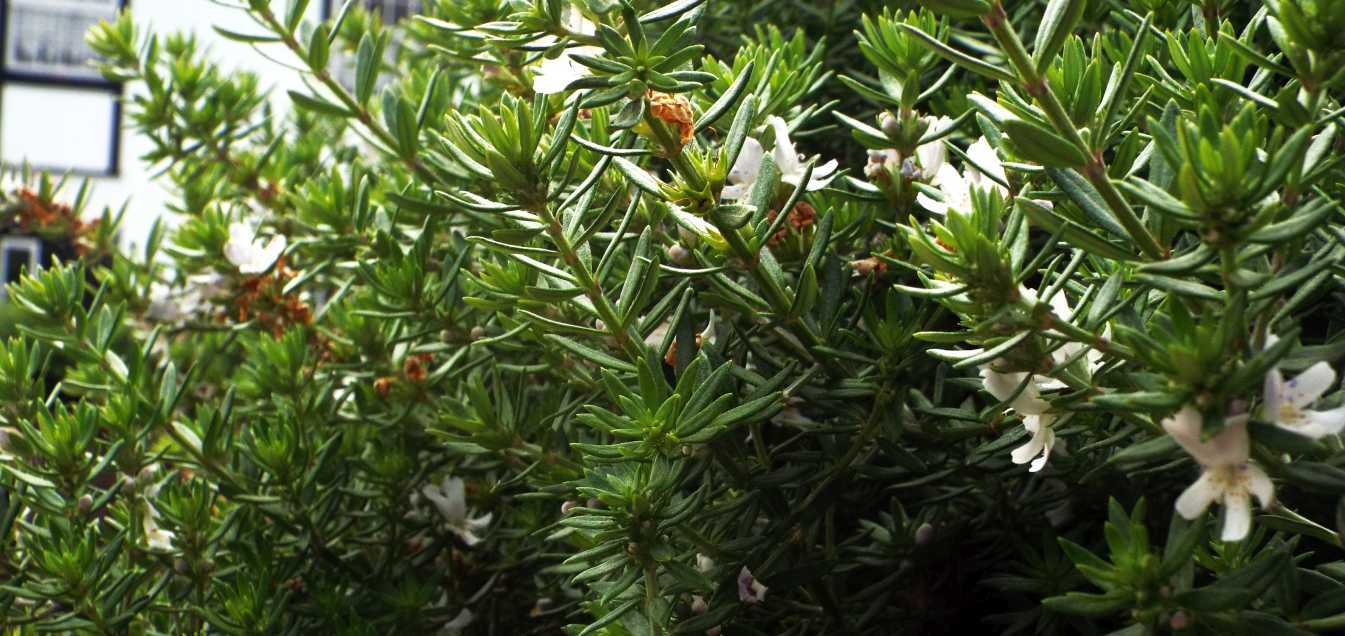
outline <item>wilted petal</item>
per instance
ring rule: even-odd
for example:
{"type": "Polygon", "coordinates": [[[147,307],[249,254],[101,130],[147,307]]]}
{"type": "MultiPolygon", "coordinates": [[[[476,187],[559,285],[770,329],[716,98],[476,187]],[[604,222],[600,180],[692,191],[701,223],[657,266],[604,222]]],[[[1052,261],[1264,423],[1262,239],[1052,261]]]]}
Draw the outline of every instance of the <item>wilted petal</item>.
{"type": "Polygon", "coordinates": [[[743,566],[737,578],[740,601],[751,604],[756,604],[762,602],[768,589],[766,586],[758,581],[748,567],[743,566]]]}
{"type": "Polygon", "coordinates": [[[1196,481],[1184,490],[1177,500],[1175,507],[1178,513],[1185,519],[1194,520],[1206,511],[1212,502],[1221,495],[1222,491],[1218,488],[1213,478],[1208,471],[1203,473],[1196,481]]]}

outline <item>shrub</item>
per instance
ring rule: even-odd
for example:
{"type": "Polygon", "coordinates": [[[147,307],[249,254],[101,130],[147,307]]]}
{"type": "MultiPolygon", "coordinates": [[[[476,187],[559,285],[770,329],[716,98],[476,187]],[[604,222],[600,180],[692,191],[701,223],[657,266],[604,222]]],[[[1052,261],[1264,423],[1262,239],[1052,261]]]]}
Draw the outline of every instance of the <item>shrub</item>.
{"type": "Polygon", "coordinates": [[[178,197],[174,224],[157,227],[141,254],[56,266],[8,288],[22,322],[0,349],[0,414],[4,419],[0,609],[19,632],[234,633],[921,634],[990,629],[1012,633],[1321,633],[1345,626],[1343,407],[1331,363],[1343,355],[1340,125],[1345,6],[1304,0],[1240,3],[924,0],[920,9],[819,12],[811,3],[628,2],[624,0],[479,0],[435,3],[414,20],[387,26],[347,2],[327,23],[305,23],[303,0],[282,12],[249,0],[256,29],[224,35],[294,59],[308,81],[287,118],[275,115],[255,77],[214,66],[191,37],[144,34],[127,14],[90,34],[108,77],[137,83],[129,113],[178,197]],[[837,23],[856,30],[824,47],[799,26],[836,35],[837,23]]]}

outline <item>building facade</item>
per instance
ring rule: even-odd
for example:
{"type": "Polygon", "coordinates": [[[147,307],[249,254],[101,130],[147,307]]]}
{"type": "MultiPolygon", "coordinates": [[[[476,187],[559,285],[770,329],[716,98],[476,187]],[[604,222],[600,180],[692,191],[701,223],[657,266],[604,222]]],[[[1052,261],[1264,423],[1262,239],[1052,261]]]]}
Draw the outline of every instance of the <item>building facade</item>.
{"type": "MultiPolygon", "coordinates": [[[[206,0],[0,0],[0,139],[0,162],[11,169],[24,165],[77,179],[89,178],[92,188],[87,214],[100,214],[105,207],[116,209],[128,204],[120,238],[127,248],[142,244],[155,220],[162,217],[170,201],[168,192],[152,181],[152,169],[138,159],[151,149],[150,143],[127,128],[122,106],[123,97],[133,95],[138,88],[105,81],[93,66],[93,54],[83,39],[89,27],[129,9],[141,27],[158,33],[193,32],[214,60],[225,67],[255,72],[283,110],[286,89],[302,87],[299,77],[247,45],[222,38],[213,27],[239,32],[257,32],[257,27],[243,11],[206,0]]],[[[5,283],[15,279],[25,269],[47,261],[50,251],[33,238],[8,232],[0,240],[0,275],[5,283]]],[[[357,0],[390,23],[419,10],[421,0],[357,0]]],[[[308,17],[315,21],[338,11],[342,0],[313,0],[308,17]]],[[[284,51],[266,50],[273,58],[288,59],[284,51]]],[[[289,0],[272,0],[278,12],[289,0]]]]}

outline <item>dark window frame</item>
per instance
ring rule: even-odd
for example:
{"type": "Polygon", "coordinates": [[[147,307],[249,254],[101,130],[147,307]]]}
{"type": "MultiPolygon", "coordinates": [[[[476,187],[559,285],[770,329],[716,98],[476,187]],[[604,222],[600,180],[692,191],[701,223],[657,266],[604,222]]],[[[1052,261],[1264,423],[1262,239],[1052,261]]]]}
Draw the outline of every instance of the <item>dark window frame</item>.
{"type": "MultiPolygon", "coordinates": [[[[105,169],[101,170],[74,169],[68,166],[31,165],[32,169],[86,177],[114,178],[121,176],[121,156],[124,84],[99,78],[63,76],[55,73],[46,73],[10,69],[7,63],[11,1],[0,0],[0,92],[11,86],[24,86],[82,90],[107,94],[114,100],[109,124],[110,128],[109,154],[105,169]]],[[[131,0],[116,0],[118,12],[123,11],[129,6],[131,0]]]]}

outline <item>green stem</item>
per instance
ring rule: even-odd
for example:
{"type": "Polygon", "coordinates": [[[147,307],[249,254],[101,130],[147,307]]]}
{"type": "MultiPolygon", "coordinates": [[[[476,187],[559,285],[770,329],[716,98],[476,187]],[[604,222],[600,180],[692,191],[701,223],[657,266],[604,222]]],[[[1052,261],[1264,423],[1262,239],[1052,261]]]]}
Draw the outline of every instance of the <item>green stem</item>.
{"type": "Polygon", "coordinates": [[[643,355],[639,346],[631,336],[625,322],[603,292],[594,275],[579,257],[578,251],[567,236],[561,223],[550,211],[543,207],[535,212],[546,222],[548,235],[593,306],[609,333],[632,362],[638,362],[643,355]]]}
{"type": "MultiPolygon", "coordinates": [[[[399,146],[392,134],[377,123],[371,113],[324,68],[309,67],[312,75],[332,93],[356,118],[368,130],[388,149],[395,149],[399,146]]],[[[263,6],[258,12],[262,19],[271,30],[281,38],[286,47],[302,60],[309,60],[308,53],[292,34],[277,19],[269,7],[263,6]]],[[[426,184],[437,184],[437,178],[427,167],[413,156],[407,157],[398,155],[398,158],[426,184]]]]}
{"type": "Polygon", "coordinates": [[[645,602],[646,606],[646,616],[649,620],[652,633],[656,636],[661,636],[663,633],[663,627],[655,616],[654,606],[655,602],[659,595],[659,586],[657,574],[657,567],[655,563],[649,561],[644,568],[646,598],[645,602]]]}
{"type": "Polygon", "coordinates": [[[1094,152],[1073,123],[1064,106],[1043,75],[1038,71],[1035,63],[1010,23],[1001,3],[996,1],[991,11],[981,19],[1004,51],[1028,94],[1035,98],[1054,128],[1089,158],[1081,172],[1098,191],[1109,208],[1146,255],[1153,259],[1164,259],[1168,251],[1157,240],[1134,212],[1109,177],[1106,165],[1099,152],[1094,152]]]}

